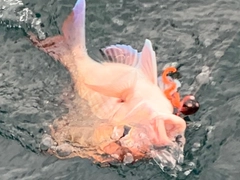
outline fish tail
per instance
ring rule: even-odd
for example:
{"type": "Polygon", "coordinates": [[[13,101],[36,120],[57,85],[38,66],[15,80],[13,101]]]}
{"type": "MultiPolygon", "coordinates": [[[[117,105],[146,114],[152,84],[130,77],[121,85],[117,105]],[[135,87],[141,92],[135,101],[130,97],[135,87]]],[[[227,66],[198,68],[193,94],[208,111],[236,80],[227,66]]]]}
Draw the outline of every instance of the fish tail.
{"type": "Polygon", "coordinates": [[[71,13],[64,22],[62,27],[63,35],[65,39],[65,40],[72,52],[75,57],[78,56],[76,57],[87,55],[86,45],[85,36],[85,18],[86,4],[85,0],[77,0],[77,1],[71,13]]]}
{"type": "Polygon", "coordinates": [[[29,37],[29,38],[33,44],[35,46],[39,49],[46,53],[56,60],[58,60],[63,64],[64,64],[61,60],[64,54],[65,55],[66,55],[67,47],[64,43],[64,38],[62,35],[58,35],[41,40],[34,34],[31,32],[27,32],[27,34],[29,37]]]}
{"type": "Polygon", "coordinates": [[[33,44],[38,48],[48,54],[56,60],[59,60],[68,70],[76,71],[73,69],[75,65],[73,64],[76,64],[75,59],[80,60],[90,59],[88,58],[84,58],[87,57],[87,52],[85,42],[85,11],[86,5],[85,0],[77,0],[77,1],[71,13],[66,19],[63,24],[62,29],[63,35],[59,35],[51,37],[49,37],[43,40],[38,39],[38,37],[32,33],[28,31],[28,35],[33,44]]]}

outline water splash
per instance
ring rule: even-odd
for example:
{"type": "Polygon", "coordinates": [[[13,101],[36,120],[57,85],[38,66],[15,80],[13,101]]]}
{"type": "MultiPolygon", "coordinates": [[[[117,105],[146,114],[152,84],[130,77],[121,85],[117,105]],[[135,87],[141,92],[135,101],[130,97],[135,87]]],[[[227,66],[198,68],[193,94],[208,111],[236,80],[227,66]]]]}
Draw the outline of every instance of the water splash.
{"type": "Polygon", "coordinates": [[[9,28],[23,28],[26,32],[28,28],[33,28],[37,33],[40,39],[42,39],[46,38],[45,34],[42,30],[41,25],[41,19],[37,17],[36,16],[29,8],[25,7],[22,1],[20,0],[0,0],[0,24],[4,24],[5,25],[9,28]]]}

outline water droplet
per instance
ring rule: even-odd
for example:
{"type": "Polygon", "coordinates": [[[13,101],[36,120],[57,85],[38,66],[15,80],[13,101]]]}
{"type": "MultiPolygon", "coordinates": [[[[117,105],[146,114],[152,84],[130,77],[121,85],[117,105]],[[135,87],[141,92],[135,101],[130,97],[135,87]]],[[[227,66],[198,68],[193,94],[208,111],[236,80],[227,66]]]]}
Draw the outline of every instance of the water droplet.
{"type": "Polygon", "coordinates": [[[194,148],[200,148],[201,146],[202,145],[198,142],[195,142],[193,145],[194,148]]]}
{"type": "Polygon", "coordinates": [[[202,54],[198,54],[197,57],[198,59],[202,59],[202,54]]]}
{"type": "Polygon", "coordinates": [[[56,150],[57,154],[61,157],[65,157],[70,155],[72,152],[72,147],[68,144],[63,144],[59,146],[57,146],[56,150]]]}
{"type": "Polygon", "coordinates": [[[53,144],[53,140],[52,139],[49,135],[45,135],[44,137],[43,135],[43,138],[40,144],[40,149],[44,151],[48,150],[53,144]]]}
{"type": "Polygon", "coordinates": [[[123,160],[124,164],[128,164],[133,162],[134,160],[134,159],[131,153],[126,153],[128,154],[124,155],[124,159],[123,160]]]}
{"type": "Polygon", "coordinates": [[[113,23],[118,24],[116,25],[122,26],[124,23],[124,21],[120,19],[116,18],[112,18],[113,23]]]}
{"type": "Polygon", "coordinates": [[[210,46],[212,44],[212,40],[210,39],[206,39],[203,43],[205,46],[206,47],[210,46]]]}
{"type": "Polygon", "coordinates": [[[216,58],[221,58],[224,54],[224,52],[222,51],[216,51],[214,55],[215,55],[216,58]]]}
{"type": "Polygon", "coordinates": [[[192,170],[188,170],[184,172],[184,175],[187,176],[192,172],[192,170]]]}

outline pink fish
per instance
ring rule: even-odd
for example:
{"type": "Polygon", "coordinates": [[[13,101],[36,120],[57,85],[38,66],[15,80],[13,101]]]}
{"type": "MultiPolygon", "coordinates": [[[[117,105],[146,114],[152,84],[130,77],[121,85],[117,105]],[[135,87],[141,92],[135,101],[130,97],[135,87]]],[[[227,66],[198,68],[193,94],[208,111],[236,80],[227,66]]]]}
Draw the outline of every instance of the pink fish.
{"type": "Polygon", "coordinates": [[[76,156],[91,158],[98,162],[102,162],[116,160],[127,162],[132,162],[144,158],[154,158],[165,157],[166,160],[177,162],[180,157],[168,152],[167,159],[165,152],[160,149],[167,146],[182,151],[185,143],[184,133],[186,128],[186,123],[180,116],[173,114],[175,103],[180,108],[179,96],[176,92],[176,83],[170,79],[166,82],[165,74],[162,79],[161,83],[169,83],[175,85],[170,88],[159,88],[158,83],[156,56],[151,44],[150,40],[146,39],[141,53],[129,46],[125,45],[112,45],[101,50],[105,56],[106,61],[98,62],[89,57],[87,51],[85,44],[85,0],[78,0],[75,5],[72,12],[64,22],[62,27],[63,35],[53,36],[41,41],[37,39],[37,37],[30,33],[30,38],[36,47],[42,50],[63,64],[68,69],[75,84],[75,89],[80,98],[75,104],[82,109],[77,109],[76,105],[64,119],[55,121],[52,130],[51,137],[58,145],[53,145],[47,150],[60,158],[68,158],[76,156]],[[177,101],[171,101],[175,98],[171,95],[177,95],[177,101]],[[84,109],[82,104],[85,104],[84,109]]]}

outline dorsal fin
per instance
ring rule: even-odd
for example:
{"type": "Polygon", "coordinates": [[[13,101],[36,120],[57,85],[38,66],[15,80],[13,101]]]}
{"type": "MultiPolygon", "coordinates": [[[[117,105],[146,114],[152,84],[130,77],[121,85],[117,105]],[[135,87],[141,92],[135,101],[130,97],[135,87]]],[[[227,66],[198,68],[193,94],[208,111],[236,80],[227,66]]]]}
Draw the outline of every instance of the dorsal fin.
{"type": "Polygon", "coordinates": [[[154,51],[153,50],[152,45],[150,40],[146,39],[145,42],[144,46],[142,50],[141,56],[139,64],[139,67],[151,82],[157,85],[157,68],[156,55],[154,51]]]}
{"type": "Polygon", "coordinates": [[[73,52],[74,54],[79,53],[77,54],[86,52],[85,39],[85,11],[86,5],[85,0],[77,0],[77,1],[71,13],[64,22],[62,28],[63,34],[67,43],[73,52]]]}
{"type": "Polygon", "coordinates": [[[117,45],[112,45],[105,48],[100,49],[100,51],[104,57],[107,62],[120,63],[132,66],[134,67],[137,66],[137,65],[139,61],[139,56],[140,56],[137,50],[133,48],[129,45],[119,44],[115,44],[117,45]]]}
{"type": "Polygon", "coordinates": [[[100,50],[105,59],[109,62],[126,64],[135,67],[140,68],[147,77],[151,82],[157,85],[157,65],[155,52],[153,51],[151,41],[147,39],[146,38],[144,46],[141,53],[140,53],[135,49],[128,45],[120,45],[118,44],[109,46],[100,50]]]}

